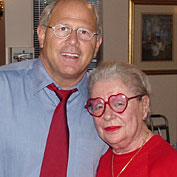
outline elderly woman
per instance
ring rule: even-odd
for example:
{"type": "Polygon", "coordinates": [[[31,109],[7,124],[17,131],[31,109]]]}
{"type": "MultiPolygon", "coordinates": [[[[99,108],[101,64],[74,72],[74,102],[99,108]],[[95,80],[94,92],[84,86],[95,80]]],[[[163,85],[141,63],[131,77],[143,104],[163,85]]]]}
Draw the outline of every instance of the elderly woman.
{"type": "Polygon", "coordinates": [[[88,111],[94,118],[95,125],[99,135],[110,147],[106,153],[101,158],[97,173],[97,177],[172,177],[177,177],[177,151],[162,138],[158,135],[154,135],[146,126],[145,121],[148,115],[150,100],[150,86],[146,75],[134,66],[129,64],[115,62],[104,63],[91,72],[88,85],[89,89],[90,97],[87,102],[86,107],[88,111]]]}

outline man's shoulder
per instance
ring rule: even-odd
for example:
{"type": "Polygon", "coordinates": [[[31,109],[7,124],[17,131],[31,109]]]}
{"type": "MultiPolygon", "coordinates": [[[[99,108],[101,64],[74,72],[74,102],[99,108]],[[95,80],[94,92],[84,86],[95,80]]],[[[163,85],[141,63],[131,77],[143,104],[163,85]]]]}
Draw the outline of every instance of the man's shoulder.
{"type": "Polygon", "coordinates": [[[37,59],[30,59],[30,60],[19,62],[14,63],[6,65],[0,67],[0,76],[1,80],[7,80],[8,77],[8,81],[10,79],[19,78],[23,78],[28,75],[30,74],[28,73],[33,73],[34,67],[35,69],[35,63],[39,60],[37,59]]]}
{"type": "Polygon", "coordinates": [[[33,77],[33,73],[35,73],[33,68],[35,67],[35,62],[38,60],[36,59],[31,59],[26,61],[14,63],[6,65],[0,67],[0,84],[2,89],[2,84],[5,88],[5,84],[7,86],[9,84],[14,85],[12,86],[20,84],[28,78],[31,77],[29,78],[33,77]]]}
{"type": "Polygon", "coordinates": [[[13,63],[1,66],[0,67],[0,72],[5,72],[12,71],[16,72],[14,71],[26,70],[30,69],[33,65],[38,59],[31,59],[29,60],[28,60],[20,62],[13,63]]]}

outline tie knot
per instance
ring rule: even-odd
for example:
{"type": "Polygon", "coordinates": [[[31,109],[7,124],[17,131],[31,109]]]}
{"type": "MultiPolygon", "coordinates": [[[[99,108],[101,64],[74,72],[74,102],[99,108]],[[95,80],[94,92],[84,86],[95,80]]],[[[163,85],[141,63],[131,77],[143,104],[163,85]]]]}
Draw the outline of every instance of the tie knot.
{"type": "Polygon", "coordinates": [[[72,93],[77,91],[77,88],[70,90],[59,90],[54,83],[52,83],[48,85],[47,88],[54,91],[60,100],[61,101],[65,101],[66,102],[69,97],[72,93]]]}

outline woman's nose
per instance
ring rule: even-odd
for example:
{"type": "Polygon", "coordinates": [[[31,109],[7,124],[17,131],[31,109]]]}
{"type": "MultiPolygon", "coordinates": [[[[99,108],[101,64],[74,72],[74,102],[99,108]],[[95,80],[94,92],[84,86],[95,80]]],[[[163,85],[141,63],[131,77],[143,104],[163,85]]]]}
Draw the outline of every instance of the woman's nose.
{"type": "Polygon", "coordinates": [[[105,113],[104,111],[103,118],[107,121],[108,121],[114,118],[115,116],[114,112],[110,107],[110,106],[106,104],[105,107],[106,105],[105,109],[105,113]]]}

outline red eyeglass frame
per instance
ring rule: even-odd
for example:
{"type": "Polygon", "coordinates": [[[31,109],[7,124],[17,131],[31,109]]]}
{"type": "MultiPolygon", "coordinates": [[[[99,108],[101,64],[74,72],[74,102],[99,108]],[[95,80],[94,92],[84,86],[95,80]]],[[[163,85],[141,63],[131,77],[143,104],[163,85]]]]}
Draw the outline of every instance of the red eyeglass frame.
{"type": "Polygon", "coordinates": [[[101,97],[91,98],[88,99],[86,104],[85,107],[90,114],[95,117],[101,117],[104,113],[106,108],[106,104],[108,104],[111,109],[115,112],[120,114],[124,112],[126,109],[128,105],[128,101],[138,97],[142,97],[144,95],[137,95],[132,97],[128,97],[124,94],[123,93],[119,93],[115,95],[110,95],[108,99],[108,101],[106,101],[102,98],[101,97]],[[120,95],[124,96],[126,100],[126,104],[124,109],[121,111],[116,111],[111,107],[110,102],[111,97],[116,96],[117,96],[120,95]],[[89,109],[89,105],[88,107],[90,100],[95,100],[97,99],[101,99],[104,103],[104,107],[103,111],[100,115],[96,115],[92,113],[89,109]]]}

